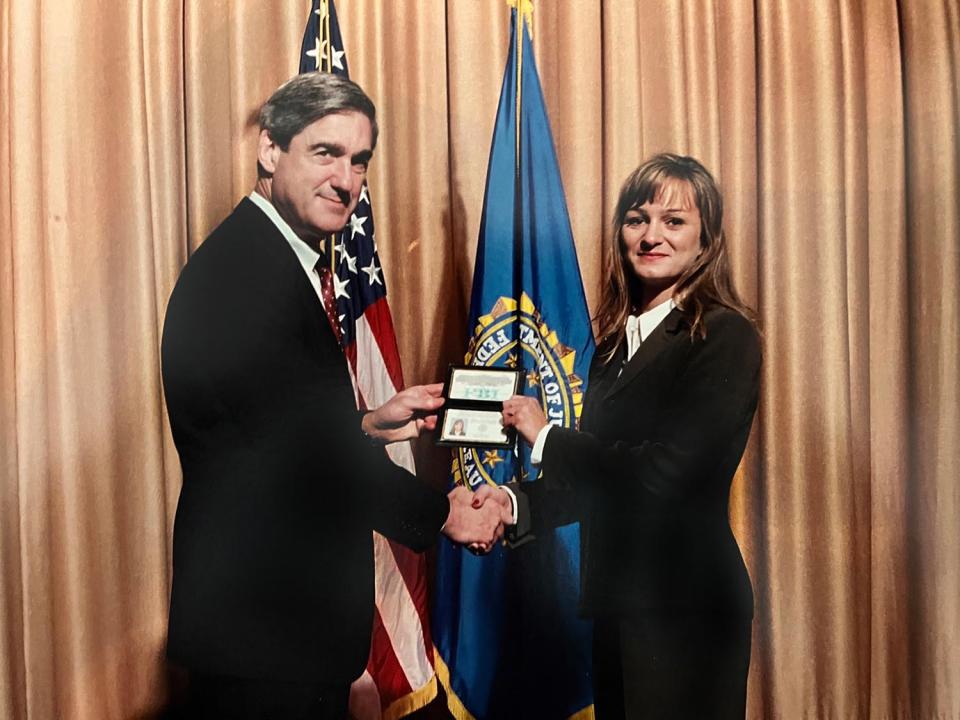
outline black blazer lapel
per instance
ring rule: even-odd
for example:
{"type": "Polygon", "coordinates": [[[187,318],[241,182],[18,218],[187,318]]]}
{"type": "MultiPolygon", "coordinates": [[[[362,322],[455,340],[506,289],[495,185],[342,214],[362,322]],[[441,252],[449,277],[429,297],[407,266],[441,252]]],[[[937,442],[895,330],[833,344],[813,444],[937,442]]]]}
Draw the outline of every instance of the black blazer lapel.
{"type": "Polygon", "coordinates": [[[584,401],[583,411],[580,420],[580,426],[582,427],[587,418],[592,416],[595,409],[605,397],[615,381],[624,363],[626,354],[625,343],[621,342],[614,357],[607,363],[603,363],[597,352],[594,356],[591,367],[588,386],[584,401]]]}
{"type": "Polygon", "coordinates": [[[259,241],[269,245],[271,254],[276,254],[281,259],[284,277],[289,278],[290,287],[295,288],[302,300],[311,320],[310,324],[324,343],[329,338],[340,349],[339,343],[326,317],[326,313],[323,303],[307,275],[296,253],[282,232],[266,214],[250,198],[244,197],[235,210],[245,221],[245,226],[252,229],[259,241]]]}
{"type": "Polygon", "coordinates": [[[627,363],[605,396],[609,397],[615,394],[625,387],[647,367],[662,352],[673,343],[677,341],[679,329],[686,324],[681,310],[675,307],[649,336],[643,341],[632,358],[627,363]]]}
{"type": "Polygon", "coordinates": [[[243,208],[246,213],[255,218],[260,227],[259,237],[271,245],[272,251],[283,257],[286,273],[292,278],[296,278],[295,283],[306,296],[310,298],[310,304],[316,307],[318,313],[325,316],[325,311],[322,303],[302,266],[299,258],[287,239],[280,230],[267,215],[248,198],[244,198],[237,209],[243,208]]]}

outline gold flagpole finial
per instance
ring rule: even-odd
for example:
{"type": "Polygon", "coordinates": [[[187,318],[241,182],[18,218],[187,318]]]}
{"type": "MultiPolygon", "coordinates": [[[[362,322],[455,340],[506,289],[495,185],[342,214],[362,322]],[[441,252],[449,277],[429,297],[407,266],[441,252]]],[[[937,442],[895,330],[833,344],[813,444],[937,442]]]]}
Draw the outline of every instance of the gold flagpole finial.
{"type": "Polygon", "coordinates": [[[506,0],[506,4],[512,8],[516,8],[521,15],[526,25],[531,38],[532,40],[533,38],[532,14],[534,9],[532,0],[506,0]]]}
{"type": "Polygon", "coordinates": [[[323,24],[321,31],[323,35],[325,51],[324,58],[325,65],[324,72],[333,72],[332,57],[332,41],[330,25],[330,17],[329,4],[328,0],[320,0],[321,13],[321,17],[323,24]]]}

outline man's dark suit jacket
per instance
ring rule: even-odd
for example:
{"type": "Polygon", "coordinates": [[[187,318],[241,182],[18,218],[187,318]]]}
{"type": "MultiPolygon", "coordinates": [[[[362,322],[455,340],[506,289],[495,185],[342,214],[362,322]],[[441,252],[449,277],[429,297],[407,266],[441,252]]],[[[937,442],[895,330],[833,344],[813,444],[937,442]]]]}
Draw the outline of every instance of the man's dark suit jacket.
{"type": "Polygon", "coordinates": [[[368,655],[374,605],[373,528],[418,551],[432,542],[449,512],[446,497],[424,486],[364,440],[345,361],[316,294],[282,232],[246,197],[194,254],[181,273],[168,305],[162,343],[163,382],[173,435],[181,459],[183,484],[175,521],[168,655],[184,667],[211,674],[337,683],[351,681],[362,673],[368,655]]]}
{"type": "Polygon", "coordinates": [[[688,323],[676,308],[643,343],[626,366],[618,358],[606,365],[595,356],[581,420],[582,432],[553,427],[544,447],[539,481],[517,484],[520,522],[510,536],[515,539],[576,519],[581,519],[581,608],[585,615],[628,618],[649,611],[721,612],[751,617],[753,601],[749,578],[728,521],[728,491],[746,444],[757,404],[761,354],[758,334],[745,318],[722,307],[706,313],[707,339],[691,339],[688,323]]]}

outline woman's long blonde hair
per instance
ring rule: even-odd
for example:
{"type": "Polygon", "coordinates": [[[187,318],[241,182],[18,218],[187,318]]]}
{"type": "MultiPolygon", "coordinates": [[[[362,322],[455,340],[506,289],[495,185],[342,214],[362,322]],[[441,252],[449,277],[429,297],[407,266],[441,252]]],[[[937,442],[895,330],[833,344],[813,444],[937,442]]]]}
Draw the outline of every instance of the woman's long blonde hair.
{"type": "Polygon", "coordinates": [[[625,257],[622,230],[627,212],[655,199],[661,192],[690,191],[701,217],[700,254],[691,266],[680,276],[673,298],[688,320],[691,336],[707,337],[703,317],[706,310],[717,305],[729,308],[755,323],[755,314],[740,298],[732,281],[722,224],[723,206],[721,194],[713,177],[698,161],[690,157],[664,153],[652,157],[631,173],[622,186],[614,213],[612,242],[605,248],[603,284],[598,308],[595,319],[598,327],[598,351],[606,363],[613,358],[624,338],[626,320],[639,297],[642,282],[635,277],[625,257]]]}

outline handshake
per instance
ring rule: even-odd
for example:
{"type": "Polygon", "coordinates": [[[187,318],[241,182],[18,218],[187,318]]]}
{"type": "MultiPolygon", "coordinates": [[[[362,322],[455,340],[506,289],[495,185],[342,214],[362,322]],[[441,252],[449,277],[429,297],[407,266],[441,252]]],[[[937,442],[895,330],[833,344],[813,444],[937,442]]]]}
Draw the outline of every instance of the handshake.
{"type": "MultiPolygon", "coordinates": [[[[460,485],[448,494],[450,510],[442,532],[455,542],[466,545],[475,554],[486,554],[504,534],[504,526],[513,524],[513,503],[507,492],[485,484],[473,492],[460,485]]],[[[416,438],[426,431],[432,431],[436,426],[438,409],[443,405],[442,382],[433,385],[413,386],[401,391],[380,407],[365,414],[362,420],[362,428],[365,435],[376,443],[385,444],[416,438]]]]}
{"type": "Polygon", "coordinates": [[[463,486],[456,487],[448,495],[450,511],[442,531],[452,541],[466,545],[475,554],[487,554],[495,543],[503,537],[505,525],[513,525],[513,503],[506,491],[484,484],[474,492],[463,486]]]}

